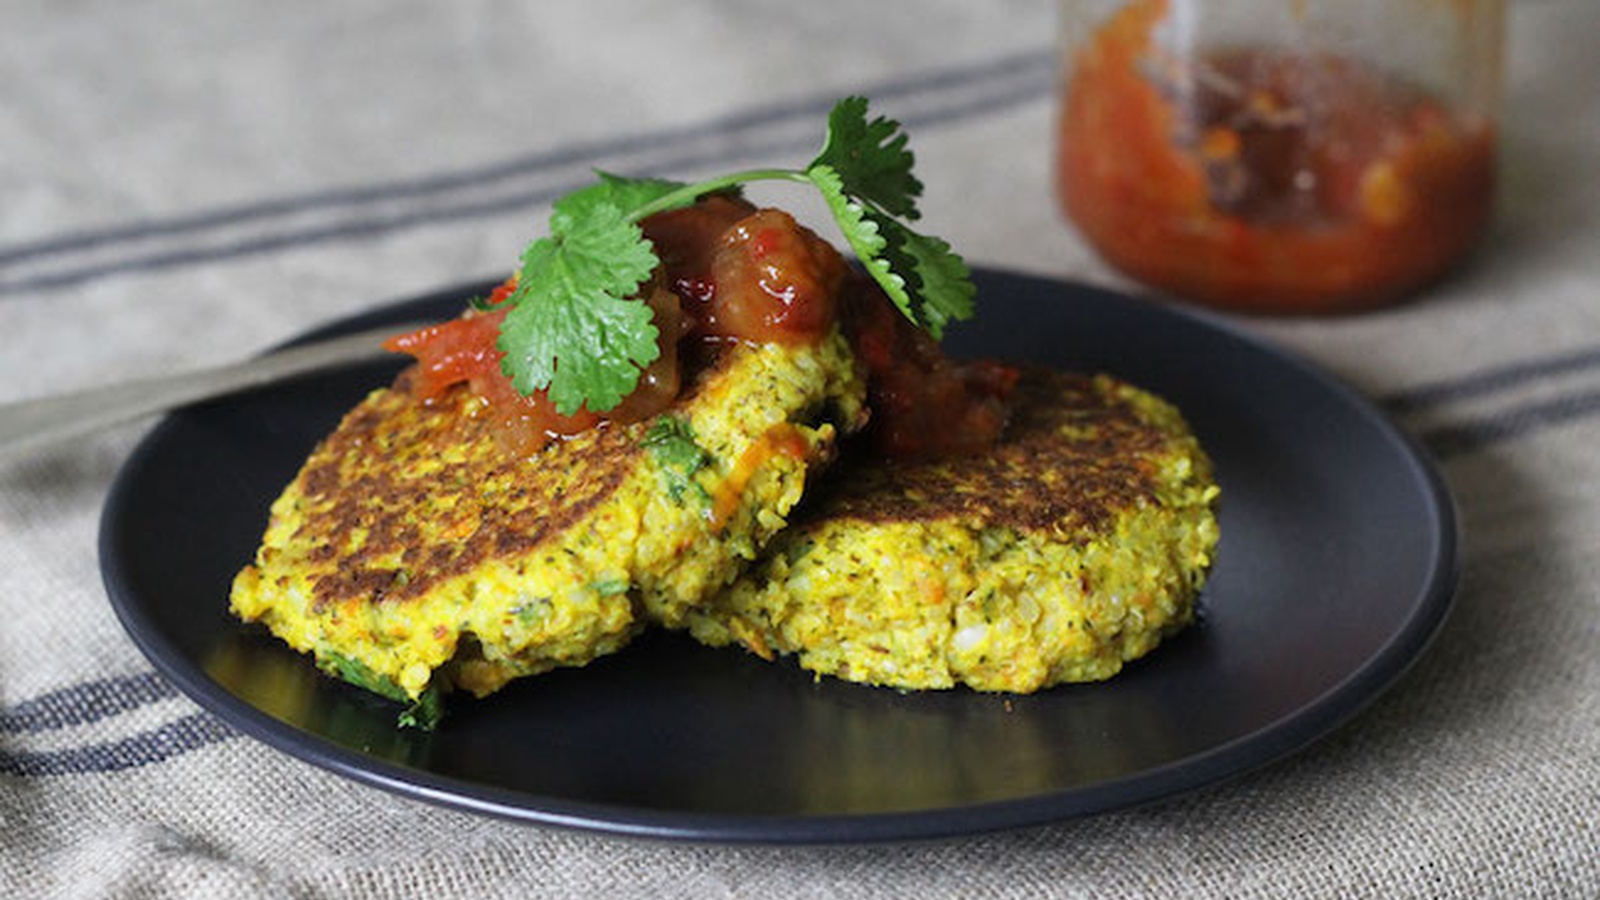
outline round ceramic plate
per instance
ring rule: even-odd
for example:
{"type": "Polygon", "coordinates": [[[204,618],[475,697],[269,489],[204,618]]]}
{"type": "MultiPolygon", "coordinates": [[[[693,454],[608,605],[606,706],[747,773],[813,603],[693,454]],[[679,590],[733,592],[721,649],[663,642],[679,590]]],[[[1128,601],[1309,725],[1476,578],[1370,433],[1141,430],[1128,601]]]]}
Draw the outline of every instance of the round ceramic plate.
{"type": "MultiPolygon", "coordinates": [[[[978,271],[982,315],[947,338],[951,352],[1109,372],[1163,395],[1181,408],[1215,461],[1222,492],[1220,548],[1196,625],[1107,683],[1063,686],[1025,697],[959,691],[906,693],[817,678],[788,662],[770,664],[738,650],[703,648],[677,634],[648,634],[625,651],[587,666],[522,680],[486,700],[456,699],[436,732],[396,729],[396,706],[317,673],[310,661],[225,610],[232,575],[251,559],[273,499],[343,412],[399,371],[398,359],[317,375],[179,412],[158,425],[131,456],[113,485],[101,522],[101,563],[111,602],[132,638],[172,683],[236,729],[333,772],[412,797],[523,821],[658,838],[750,842],[845,842],[931,838],[1043,823],[1170,797],[1273,762],[1331,731],[1385,689],[1421,652],[1447,612],[1456,580],[1456,538],[1452,502],[1431,464],[1371,405],[1328,375],[1203,315],[1079,286],[995,271],[978,271]]],[[[489,286],[474,284],[380,309],[307,338],[428,316],[448,317],[489,286]]]]}

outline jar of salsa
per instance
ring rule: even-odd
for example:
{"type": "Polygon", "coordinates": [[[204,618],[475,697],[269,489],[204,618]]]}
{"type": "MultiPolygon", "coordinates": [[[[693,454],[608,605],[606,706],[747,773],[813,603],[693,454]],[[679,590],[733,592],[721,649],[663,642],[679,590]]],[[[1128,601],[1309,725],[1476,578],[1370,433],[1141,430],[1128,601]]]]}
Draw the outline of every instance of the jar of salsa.
{"type": "Polygon", "coordinates": [[[1131,277],[1166,293],[1220,307],[1274,313],[1349,311],[1403,300],[1445,273],[1470,253],[1486,227],[1493,202],[1504,0],[1061,0],[1064,35],[1056,176],[1058,196],[1067,217],[1102,258],[1131,277]]]}

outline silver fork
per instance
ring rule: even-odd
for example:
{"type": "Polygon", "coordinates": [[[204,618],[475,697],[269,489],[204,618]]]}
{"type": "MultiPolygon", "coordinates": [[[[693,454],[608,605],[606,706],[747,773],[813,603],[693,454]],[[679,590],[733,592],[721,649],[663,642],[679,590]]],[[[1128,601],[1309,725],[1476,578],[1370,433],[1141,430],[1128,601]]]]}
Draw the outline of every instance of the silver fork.
{"type": "Polygon", "coordinates": [[[295,376],[392,355],[379,345],[382,340],[429,323],[404,322],[287,348],[235,363],[183,373],[141,379],[108,386],[0,405],[0,455],[41,449],[62,440],[198,402],[266,385],[295,376]]]}

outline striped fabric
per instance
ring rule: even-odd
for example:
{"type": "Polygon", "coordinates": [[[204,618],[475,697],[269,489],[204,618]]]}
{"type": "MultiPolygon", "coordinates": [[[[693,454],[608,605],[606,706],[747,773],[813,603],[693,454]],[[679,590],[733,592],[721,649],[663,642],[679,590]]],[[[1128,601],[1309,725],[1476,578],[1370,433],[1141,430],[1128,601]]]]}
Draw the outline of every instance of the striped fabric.
{"type": "MultiPolygon", "coordinates": [[[[1590,897],[1600,895],[1600,346],[1600,117],[1594,106],[1600,7],[1586,0],[1527,0],[1513,4],[1502,197],[1492,237],[1469,269],[1406,306],[1346,319],[1235,319],[1239,326],[1305,355],[1365,392],[1436,457],[1461,509],[1466,557],[1456,611],[1427,654],[1392,692],[1335,735],[1269,769],[1149,808],[935,845],[769,849],[645,843],[515,825],[399,798],[284,757],[201,710],[155,673],[118,626],[100,583],[94,537],[105,490],[143,426],[126,427],[0,464],[0,897],[789,897],[1287,896],[1590,897]]],[[[8,6],[0,87],[0,402],[240,357],[325,321],[387,300],[506,271],[556,199],[602,170],[675,177],[809,156],[833,99],[861,92],[908,127],[927,189],[925,223],[976,262],[1137,291],[1099,263],[1057,216],[1048,174],[1055,66],[1053,3],[902,0],[873,4],[548,2],[438,4],[373,0],[318,4],[88,2],[8,6]]]]}

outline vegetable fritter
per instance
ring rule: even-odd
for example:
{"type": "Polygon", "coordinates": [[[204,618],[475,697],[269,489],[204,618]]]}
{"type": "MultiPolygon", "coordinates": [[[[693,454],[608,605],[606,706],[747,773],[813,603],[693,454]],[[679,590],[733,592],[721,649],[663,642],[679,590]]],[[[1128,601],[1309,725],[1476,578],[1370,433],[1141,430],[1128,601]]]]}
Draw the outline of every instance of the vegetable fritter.
{"type": "Polygon", "coordinates": [[[484,695],[515,677],[586,662],[623,646],[643,622],[642,608],[669,622],[728,581],[784,523],[815,466],[831,458],[839,432],[860,424],[864,390],[845,339],[836,331],[817,344],[732,345],[668,411],[643,422],[594,428],[544,447],[530,457],[507,453],[479,399],[463,385],[424,401],[402,383],[374,392],[320,445],[276,503],[258,555],[235,579],[230,606],[243,620],[258,621],[330,672],[385,694],[417,700],[428,690],[456,686],[484,695]]]}
{"type": "Polygon", "coordinates": [[[999,446],[979,455],[919,461],[846,458],[762,557],[731,589],[690,614],[687,627],[699,640],[712,645],[740,644],[766,659],[793,653],[804,668],[845,679],[909,689],[946,688],[961,684],[985,691],[1030,692],[1059,683],[1106,679],[1190,621],[1219,537],[1214,509],[1219,493],[1209,462],[1175,407],[1118,380],[1029,369],[1017,386],[1011,420],[999,446]]]}

